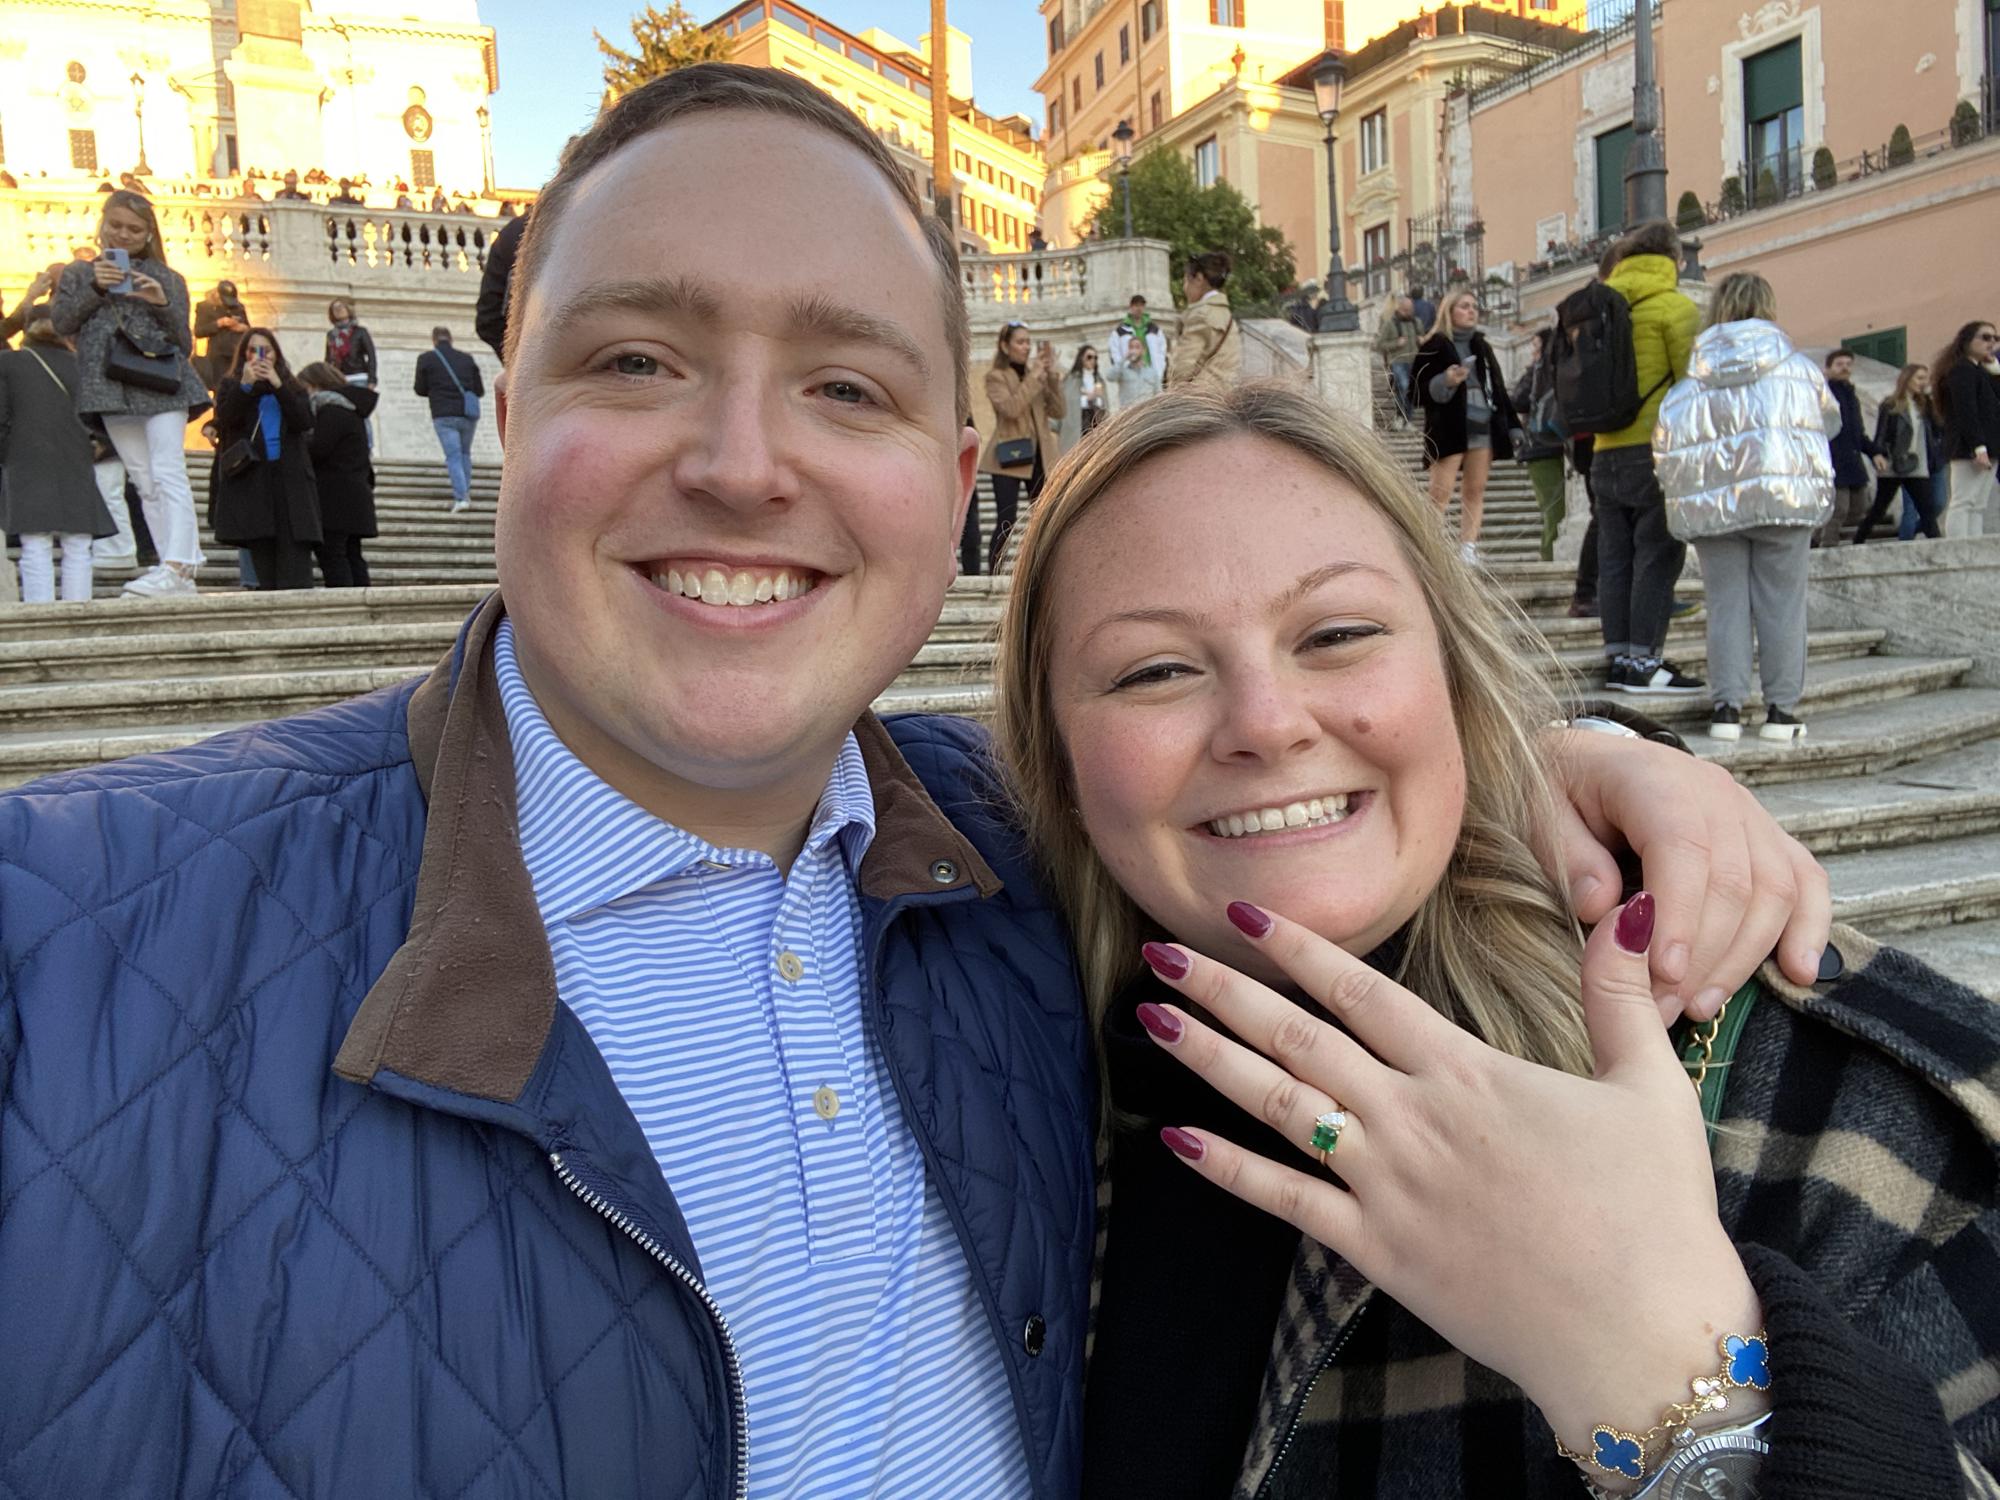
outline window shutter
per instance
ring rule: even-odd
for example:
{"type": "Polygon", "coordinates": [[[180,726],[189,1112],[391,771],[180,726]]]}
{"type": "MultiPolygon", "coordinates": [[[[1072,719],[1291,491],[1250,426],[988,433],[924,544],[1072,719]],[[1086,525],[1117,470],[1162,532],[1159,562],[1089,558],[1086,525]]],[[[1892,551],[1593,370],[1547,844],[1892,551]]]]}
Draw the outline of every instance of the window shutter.
{"type": "Polygon", "coordinates": [[[1596,228],[1599,233],[1625,228],[1625,170],[1634,132],[1631,126],[1622,126],[1596,137],[1595,144],[1597,171],[1597,209],[1596,228]]]}
{"type": "Polygon", "coordinates": [[[1745,59],[1743,65],[1745,119],[1752,122],[1776,117],[1803,105],[1800,41],[1795,38],[1783,44],[1745,59]]]}

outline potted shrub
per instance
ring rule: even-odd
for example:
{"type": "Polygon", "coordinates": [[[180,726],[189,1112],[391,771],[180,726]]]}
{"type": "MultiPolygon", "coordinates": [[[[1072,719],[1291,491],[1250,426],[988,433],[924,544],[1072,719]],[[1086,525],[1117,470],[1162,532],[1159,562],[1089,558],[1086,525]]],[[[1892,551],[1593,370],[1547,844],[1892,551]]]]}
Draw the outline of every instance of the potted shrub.
{"type": "Polygon", "coordinates": [[[1701,202],[1693,191],[1684,191],[1678,200],[1675,217],[1676,227],[1685,232],[1705,227],[1706,219],[1701,202]]]}
{"type": "Polygon", "coordinates": [[[1914,148],[1910,133],[1906,125],[1898,124],[1893,130],[1887,146],[1887,164],[1891,167],[1899,167],[1908,165],[1914,161],[1914,148]]]}
{"type": "Polygon", "coordinates": [[[1963,146],[1977,141],[1982,133],[1980,117],[1977,107],[1969,100],[1962,99],[1955,105],[1950,124],[1950,136],[1954,146],[1963,146]]]}
{"type": "Polygon", "coordinates": [[[1754,206],[1758,208],[1763,208],[1776,204],[1780,198],[1780,188],[1774,173],[1768,165],[1759,169],[1756,180],[1754,206]]]}
{"type": "Polygon", "coordinates": [[[1823,190],[1835,186],[1838,180],[1836,165],[1832,152],[1827,146],[1822,145],[1815,150],[1812,161],[1811,174],[1815,188],[1823,190]]]}
{"type": "Polygon", "coordinates": [[[1738,176],[1732,175],[1725,178],[1721,186],[1720,195],[1720,209],[1726,216],[1741,213],[1745,207],[1744,189],[1741,180],[1738,176]]]}

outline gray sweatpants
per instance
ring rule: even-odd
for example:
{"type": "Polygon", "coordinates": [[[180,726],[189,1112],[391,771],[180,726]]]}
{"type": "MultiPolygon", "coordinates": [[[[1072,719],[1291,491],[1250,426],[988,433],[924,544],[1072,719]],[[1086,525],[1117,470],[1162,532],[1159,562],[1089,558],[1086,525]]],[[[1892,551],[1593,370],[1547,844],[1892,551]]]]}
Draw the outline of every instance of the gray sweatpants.
{"type": "Polygon", "coordinates": [[[1802,695],[1807,651],[1807,576],[1813,529],[1807,526],[1765,526],[1694,541],[1706,595],[1708,681],[1713,702],[1740,707],[1747,701],[1751,680],[1753,629],[1757,649],[1765,706],[1793,710],[1802,695]]]}

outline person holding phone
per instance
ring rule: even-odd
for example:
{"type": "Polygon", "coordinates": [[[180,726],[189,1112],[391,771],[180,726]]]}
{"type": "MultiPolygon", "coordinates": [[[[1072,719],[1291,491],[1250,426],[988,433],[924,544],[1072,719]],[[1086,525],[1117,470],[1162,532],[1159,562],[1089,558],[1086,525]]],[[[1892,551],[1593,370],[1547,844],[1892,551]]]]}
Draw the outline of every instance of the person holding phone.
{"type": "MultiPolygon", "coordinates": [[[[987,548],[987,572],[998,574],[1007,538],[1015,522],[1024,486],[1030,504],[1040,494],[1045,476],[1044,453],[1053,449],[1053,432],[1048,422],[1063,418],[1065,409],[1061,378],[1055,367],[1052,345],[1044,339],[1032,355],[1033,341],[1025,324],[1011,321],[1000,330],[993,362],[985,378],[985,391],[993,412],[994,430],[981,456],[980,470],[991,476],[996,508],[996,526],[987,548]]],[[[960,556],[963,573],[979,573],[979,518],[977,505],[968,507],[961,536],[960,556]]]]}
{"type": "Polygon", "coordinates": [[[218,390],[216,419],[218,451],[211,487],[210,523],[218,542],[249,550],[260,591],[314,587],[313,547],[323,540],[315,474],[309,447],[314,420],[310,393],[293,374],[271,330],[253,326],[238,349],[236,363],[218,390]]]}
{"type": "Polygon", "coordinates": [[[167,265],[154,207],[142,194],[120,190],[106,195],[97,236],[103,253],[94,261],[75,261],[63,269],[50,314],[57,333],[74,339],[78,362],[77,412],[98,417],[139,493],[161,561],[124,586],[127,595],[160,596],[195,593],[195,571],[203,561],[184,453],[184,436],[191,408],[206,407],[210,396],[194,366],[189,294],[185,280],[167,265]]]}

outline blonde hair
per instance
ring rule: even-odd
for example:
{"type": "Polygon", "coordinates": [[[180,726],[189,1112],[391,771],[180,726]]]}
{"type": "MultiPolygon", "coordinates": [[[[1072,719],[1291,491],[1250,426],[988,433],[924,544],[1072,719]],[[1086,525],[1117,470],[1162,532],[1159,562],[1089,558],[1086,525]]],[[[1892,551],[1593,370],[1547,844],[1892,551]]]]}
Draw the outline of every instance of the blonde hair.
{"type": "Polygon", "coordinates": [[[1468,287],[1453,291],[1449,291],[1440,300],[1433,326],[1429,331],[1430,335],[1442,334],[1451,339],[1455,332],[1452,322],[1453,310],[1461,299],[1471,299],[1477,309],[1478,303],[1477,294],[1468,287]]]}
{"type": "Polygon", "coordinates": [[[1430,505],[1372,433],[1303,392],[1275,383],[1248,383],[1227,391],[1173,390],[1126,410],[1059,461],[1024,533],[1000,630],[995,740],[1022,823],[1069,922],[1094,1023],[1140,968],[1139,944],[1156,930],[1101,863],[1076,815],[1072,772],[1050,696],[1054,594],[1049,577],[1074,526],[1150,459],[1242,432],[1294,449],[1353,485],[1387,523],[1415,575],[1436,628],[1468,779],[1465,812],[1445,873],[1410,923],[1395,977],[1454,1021],[1502,1051],[1574,1072],[1588,1072],[1591,1057],[1579,1004],[1581,938],[1557,884],[1540,866],[1532,850],[1538,831],[1554,829],[1555,804],[1539,732],[1557,713],[1545,669],[1553,660],[1516,609],[1458,560],[1430,505]]]}
{"type": "Polygon", "coordinates": [[[1774,290],[1766,279],[1754,272],[1735,272],[1725,276],[1716,288],[1708,320],[1708,326],[1753,319],[1774,321],[1776,316],[1776,302],[1774,290]]]}

